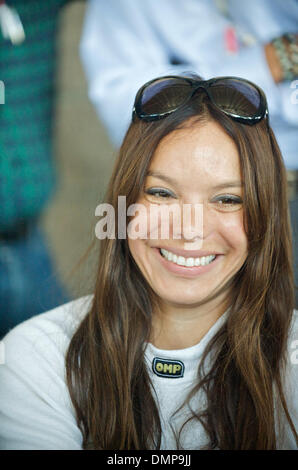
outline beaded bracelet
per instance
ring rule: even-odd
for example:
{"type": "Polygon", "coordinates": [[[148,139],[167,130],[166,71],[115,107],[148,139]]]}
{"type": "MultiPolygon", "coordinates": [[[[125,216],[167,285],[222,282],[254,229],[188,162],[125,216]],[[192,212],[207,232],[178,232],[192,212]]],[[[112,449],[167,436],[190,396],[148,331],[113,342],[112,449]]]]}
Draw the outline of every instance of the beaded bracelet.
{"type": "Polygon", "coordinates": [[[298,35],[296,34],[286,34],[285,36],[288,41],[291,56],[294,72],[295,77],[297,77],[298,75],[298,35]]]}
{"type": "Polygon", "coordinates": [[[283,73],[284,80],[288,80],[290,81],[298,77],[298,44],[297,35],[293,34],[284,34],[283,36],[273,39],[271,43],[272,43],[278,56],[283,73]]]}

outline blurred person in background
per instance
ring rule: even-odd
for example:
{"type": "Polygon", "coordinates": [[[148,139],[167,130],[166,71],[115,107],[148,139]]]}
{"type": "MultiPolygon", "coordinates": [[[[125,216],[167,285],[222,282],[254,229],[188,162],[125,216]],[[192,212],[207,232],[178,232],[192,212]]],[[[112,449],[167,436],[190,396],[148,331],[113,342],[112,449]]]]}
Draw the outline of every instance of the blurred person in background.
{"type": "Polygon", "coordinates": [[[294,0],[253,0],[247,3],[236,0],[164,0],[157,2],[150,0],[89,0],[87,8],[80,47],[81,56],[89,85],[89,96],[114,145],[119,145],[128,126],[131,106],[137,89],[145,82],[156,76],[170,74],[175,75],[192,70],[207,79],[213,76],[242,76],[260,86],[266,94],[270,112],[270,122],[282,152],[287,170],[291,216],[295,242],[295,276],[298,283],[298,249],[297,245],[298,231],[298,201],[297,197],[298,151],[297,146],[298,124],[298,79],[298,35],[298,2],[294,0]]]}
{"type": "Polygon", "coordinates": [[[0,3],[0,77],[5,87],[5,101],[0,107],[0,202],[1,206],[0,229],[0,338],[15,325],[38,313],[53,308],[69,298],[57,278],[46,241],[39,225],[39,217],[52,194],[55,186],[55,163],[53,157],[52,123],[53,119],[55,91],[56,42],[59,14],[67,0],[13,0],[0,3]]]}

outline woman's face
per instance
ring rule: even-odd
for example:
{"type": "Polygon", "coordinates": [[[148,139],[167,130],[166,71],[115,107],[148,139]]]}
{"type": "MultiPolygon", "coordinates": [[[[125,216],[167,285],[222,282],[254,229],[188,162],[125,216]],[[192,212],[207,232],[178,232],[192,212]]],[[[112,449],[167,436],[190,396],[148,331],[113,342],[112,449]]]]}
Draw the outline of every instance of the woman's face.
{"type": "Polygon", "coordinates": [[[143,190],[137,202],[143,205],[145,211],[137,213],[138,223],[146,237],[133,239],[128,237],[129,249],[144,277],[161,300],[168,304],[194,306],[213,294],[237,273],[247,257],[247,239],[243,225],[242,187],[238,152],[235,143],[215,121],[205,123],[172,132],[162,140],[156,150],[147,173],[143,190]],[[169,236],[164,240],[166,232],[161,233],[161,224],[166,222],[161,216],[152,221],[149,216],[152,206],[168,208],[174,204],[179,205],[182,214],[184,204],[192,208],[191,217],[182,217],[181,230],[176,218],[169,216],[169,236]],[[195,206],[198,211],[197,225],[195,223],[195,206]]]}

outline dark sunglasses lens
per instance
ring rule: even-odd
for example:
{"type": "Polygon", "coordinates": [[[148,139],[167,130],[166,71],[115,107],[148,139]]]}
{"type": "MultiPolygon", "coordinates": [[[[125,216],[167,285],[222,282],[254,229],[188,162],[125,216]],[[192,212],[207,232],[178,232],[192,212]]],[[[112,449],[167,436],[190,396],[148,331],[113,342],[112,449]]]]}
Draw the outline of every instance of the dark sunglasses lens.
{"type": "Polygon", "coordinates": [[[225,112],[244,117],[251,117],[257,114],[257,112],[260,106],[261,97],[258,90],[253,86],[246,82],[235,79],[217,81],[209,87],[209,92],[215,104],[225,112]]]}
{"type": "Polygon", "coordinates": [[[146,87],[143,92],[139,104],[142,115],[152,115],[156,114],[161,115],[175,109],[186,101],[190,95],[191,87],[190,83],[182,79],[168,78],[154,81],[154,82],[146,87]]]}

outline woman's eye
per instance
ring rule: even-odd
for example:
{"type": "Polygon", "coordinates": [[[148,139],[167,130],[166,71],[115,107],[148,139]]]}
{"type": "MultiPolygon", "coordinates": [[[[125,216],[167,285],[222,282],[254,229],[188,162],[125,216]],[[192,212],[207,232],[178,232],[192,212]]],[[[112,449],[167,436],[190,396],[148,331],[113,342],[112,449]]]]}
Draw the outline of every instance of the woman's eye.
{"type": "Polygon", "coordinates": [[[240,197],[228,195],[225,195],[215,198],[214,202],[216,202],[219,207],[226,210],[231,209],[238,209],[242,204],[242,200],[240,197]]]}
{"type": "Polygon", "coordinates": [[[146,190],[145,189],[145,193],[149,195],[154,196],[158,198],[164,198],[175,197],[172,193],[164,189],[160,188],[151,188],[146,190]]]}

